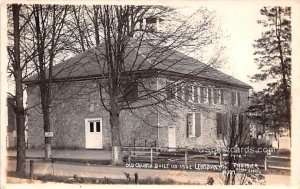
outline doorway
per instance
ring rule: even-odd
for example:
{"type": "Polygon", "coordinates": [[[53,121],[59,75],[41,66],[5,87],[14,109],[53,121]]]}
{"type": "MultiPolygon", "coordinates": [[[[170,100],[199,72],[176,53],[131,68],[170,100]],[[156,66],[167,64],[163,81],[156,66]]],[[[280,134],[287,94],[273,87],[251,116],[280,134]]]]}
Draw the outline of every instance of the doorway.
{"type": "Polygon", "coordinates": [[[85,133],[86,145],[86,149],[101,149],[103,148],[102,139],[102,119],[100,118],[89,118],[85,119],[85,133]]]}

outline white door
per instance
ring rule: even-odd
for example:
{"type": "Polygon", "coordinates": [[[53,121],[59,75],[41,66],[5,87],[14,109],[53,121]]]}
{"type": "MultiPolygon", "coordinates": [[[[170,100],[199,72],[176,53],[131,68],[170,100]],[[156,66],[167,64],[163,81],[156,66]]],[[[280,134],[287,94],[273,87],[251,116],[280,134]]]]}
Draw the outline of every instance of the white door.
{"type": "Polygon", "coordinates": [[[85,130],[86,148],[89,149],[101,149],[103,148],[102,143],[102,119],[100,118],[92,118],[88,119],[85,119],[85,130]]]}
{"type": "Polygon", "coordinates": [[[175,131],[175,127],[169,127],[168,130],[168,147],[171,148],[176,148],[176,138],[175,131]]]}

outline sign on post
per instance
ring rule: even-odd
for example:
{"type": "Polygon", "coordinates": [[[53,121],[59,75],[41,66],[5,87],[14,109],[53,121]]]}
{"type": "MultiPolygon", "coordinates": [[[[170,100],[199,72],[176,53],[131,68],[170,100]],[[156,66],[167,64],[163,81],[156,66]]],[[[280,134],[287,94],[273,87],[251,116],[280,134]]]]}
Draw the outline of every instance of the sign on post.
{"type": "Polygon", "coordinates": [[[53,132],[45,132],[45,137],[53,137],[53,132]]]}

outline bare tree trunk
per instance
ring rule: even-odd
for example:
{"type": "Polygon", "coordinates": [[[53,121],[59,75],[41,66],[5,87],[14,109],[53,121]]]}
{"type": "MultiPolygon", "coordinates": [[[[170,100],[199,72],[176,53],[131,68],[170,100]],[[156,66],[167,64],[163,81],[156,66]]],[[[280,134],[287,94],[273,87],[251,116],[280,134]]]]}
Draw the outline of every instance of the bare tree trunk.
{"type": "Polygon", "coordinates": [[[119,112],[117,110],[116,106],[113,105],[114,103],[110,103],[112,104],[113,106],[110,113],[110,123],[111,127],[112,143],[112,164],[115,165],[123,165],[123,157],[121,145],[120,132],[119,112]]]}
{"type": "MultiPolygon", "coordinates": [[[[50,126],[50,117],[49,113],[50,114],[48,106],[45,102],[43,103],[42,104],[42,110],[43,118],[44,132],[49,132],[51,131],[50,126]]],[[[45,136],[45,147],[44,145],[45,151],[45,159],[48,160],[51,158],[51,138],[45,136]]]]}
{"type": "Polygon", "coordinates": [[[233,163],[234,163],[234,159],[233,155],[231,151],[234,146],[236,143],[237,137],[240,137],[237,134],[236,128],[238,123],[235,123],[234,125],[233,119],[231,119],[230,124],[230,132],[228,144],[229,151],[228,156],[228,163],[226,172],[225,185],[233,185],[233,181],[235,180],[235,173],[232,172],[236,170],[235,169],[233,163]]]}
{"type": "Polygon", "coordinates": [[[17,137],[17,163],[16,170],[17,174],[21,176],[25,175],[26,165],[25,141],[25,113],[23,103],[23,97],[22,76],[22,70],[20,60],[20,36],[19,21],[19,17],[20,5],[14,4],[12,6],[13,13],[14,31],[14,43],[15,61],[13,65],[14,69],[14,75],[16,91],[16,102],[15,111],[16,115],[17,137]]]}
{"type": "Polygon", "coordinates": [[[25,149],[26,145],[25,144],[25,113],[23,105],[23,89],[21,81],[22,79],[22,71],[18,70],[15,75],[16,89],[16,106],[15,110],[16,114],[17,137],[17,166],[16,170],[18,175],[23,176],[21,175],[25,175],[26,165],[26,154],[25,149]]]}
{"type": "MultiPolygon", "coordinates": [[[[42,36],[42,31],[40,25],[40,14],[42,14],[42,9],[41,5],[36,5],[34,6],[35,16],[36,29],[37,37],[37,44],[38,62],[39,60],[38,66],[40,75],[39,76],[40,84],[39,84],[41,96],[41,104],[42,108],[43,120],[44,132],[50,132],[50,128],[49,109],[48,98],[50,98],[49,95],[49,90],[51,90],[47,84],[46,72],[46,68],[44,60],[44,54],[45,40],[42,36]]],[[[51,158],[51,138],[45,137],[45,148],[44,146],[45,152],[45,159],[48,160],[51,158]]]]}
{"type": "Polygon", "coordinates": [[[231,172],[234,171],[233,161],[233,157],[231,152],[229,152],[228,157],[228,162],[226,175],[225,180],[225,185],[234,185],[235,175],[236,174],[231,172]]]}

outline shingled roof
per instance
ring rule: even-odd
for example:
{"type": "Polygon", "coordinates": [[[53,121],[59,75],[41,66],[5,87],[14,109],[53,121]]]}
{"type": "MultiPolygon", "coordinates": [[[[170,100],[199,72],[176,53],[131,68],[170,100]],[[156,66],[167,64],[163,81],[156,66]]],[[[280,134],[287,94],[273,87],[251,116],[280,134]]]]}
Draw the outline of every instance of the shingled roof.
{"type": "MultiPolygon", "coordinates": [[[[125,52],[124,69],[122,69],[129,72],[132,71],[157,70],[162,73],[175,74],[185,76],[189,75],[194,76],[200,79],[211,80],[221,83],[245,88],[252,88],[251,86],[239,80],[205,64],[176,50],[165,47],[158,48],[152,47],[149,44],[145,45],[139,45],[139,49],[131,44],[126,48],[125,52]]],[[[55,81],[64,80],[77,80],[101,77],[107,73],[107,64],[105,64],[105,48],[104,44],[101,44],[96,47],[86,51],[80,54],[58,64],[53,67],[53,77],[55,81]]],[[[34,75],[23,82],[27,84],[35,83],[38,76],[34,75]]]]}

